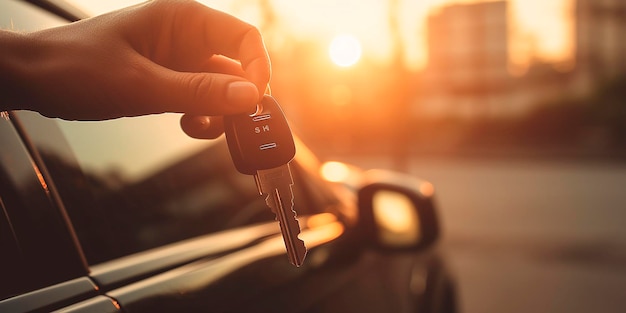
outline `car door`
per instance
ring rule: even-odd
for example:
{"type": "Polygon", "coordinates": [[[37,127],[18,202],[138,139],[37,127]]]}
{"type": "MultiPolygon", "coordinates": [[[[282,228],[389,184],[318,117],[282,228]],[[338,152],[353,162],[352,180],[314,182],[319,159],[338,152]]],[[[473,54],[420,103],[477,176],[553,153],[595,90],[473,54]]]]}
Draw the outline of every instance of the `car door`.
{"type": "MultiPolygon", "coordinates": [[[[68,233],[77,235],[76,251],[87,261],[83,269],[99,294],[127,311],[148,312],[166,308],[172,311],[202,311],[208,306],[215,312],[232,310],[237,307],[248,312],[250,305],[272,298],[282,301],[283,306],[292,308],[293,299],[276,297],[275,290],[285,288],[329,259],[312,256],[313,260],[305,267],[298,269],[289,264],[280,231],[272,213],[258,194],[253,180],[235,171],[223,140],[201,141],[185,152],[182,146],[170,150],[162,148],[169,143],[190,140],[179,128],[176,115],[164,115],[96,123],[69,122],[46,118],[35,112],[11,112],[10,119],[28,143],[45,172],[42,176],[58,195],[63,210],[68,216],[68,233]],[[175,136],[176,140],[168,140],[164,136],[175,136]],[[103,149],[108,155],[101,155],[98,149],[103,149]],[[140,142],[155,139],[152,143],[140,142]],[[152,155],[144,157],[148,150],[152,155]]],[[[301,236],[312,250],[343,235],[344,225],[339,218],[345,209],[337,198],[325,194],[324,189],[314,191],[319,182],[302,178],[303,172],[296,170],[294,174],[299,182],[294,189],[303,232],[301,236]]],[[[282,303],[278,302],[264,309],[274,308],[282,303]]],[[[86,305],[81,302],[70,309],[86,305]]]]}
{"type": "MultiPolygon", "coordinates": [[[[166,136],[180,132],[172,142],[188,140],[175,122],[178,116],[165,115],[95,123],[69,122],[46,118],[34,112],[13,112],[8,116],[34,157],[33,162],[46,170],[39,175],[60,202],[58,210],[67,214],[65,233],[78,236],[72,248],[88,264],[81,267],[82,280],[91,284],[90,292],[45,307],[73,311],[107,305],[110,310],[121,308],[127,312],[181,311],[188,312],[285,312],[406,311],[415,296],[406,288],[411,280],[430,270],[424,261],[429,254],[418,255],[418,263],[412,254],[389,256],[362,249],[368,245],[350,225],[355,216],[354,199],[340,200],[315,174],[316,166],[307,167],[301,161],[305,149],[301,149],[294,165],[296,208],[300,214],[301,236],[310,250],[304,267],[295,268],[287,261],[281,235],[273,215],[257,192],[252,178],[236,173],[223,140],[200,142],[200,146],[186,151],[180,146],[173,151],[161,148],[169,146],[166,136]],[[147,150],[153,153],[150,157],[141,158],[147,150]],[[108,152],[106,156],[100,154],[101,149],[108,152]]],[[[17,305],[19,296],[1,302],[17,305]]],[[[30,231],[35,233],[39,230],[31,226],[30,231]]]]}

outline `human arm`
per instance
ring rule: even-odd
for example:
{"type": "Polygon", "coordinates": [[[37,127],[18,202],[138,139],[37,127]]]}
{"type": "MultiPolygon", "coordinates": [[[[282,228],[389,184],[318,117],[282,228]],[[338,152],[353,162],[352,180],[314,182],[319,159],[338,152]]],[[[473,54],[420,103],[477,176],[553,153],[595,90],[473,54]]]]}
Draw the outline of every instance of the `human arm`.
{"type": "MultiPolygon", "coordinates": [[[[21,109],[35,110],[47,116],[67,119],[94,120],[168,112],[187,113],[182,122],[184,130],[193,133],[194,126],[207,134],[206,116],[216,117],[219,125],[219,116],[252,111],[270,79],[270,63],[258,29],[227,14],[211,9],[193,1],[160,1],[149,2],[63,26],[25,34],[0,31],[0,70],[3,74],[0,83],[0,110],[21,109]]],[[[201,132],[195,137],[205,137],[201,132]]]]}

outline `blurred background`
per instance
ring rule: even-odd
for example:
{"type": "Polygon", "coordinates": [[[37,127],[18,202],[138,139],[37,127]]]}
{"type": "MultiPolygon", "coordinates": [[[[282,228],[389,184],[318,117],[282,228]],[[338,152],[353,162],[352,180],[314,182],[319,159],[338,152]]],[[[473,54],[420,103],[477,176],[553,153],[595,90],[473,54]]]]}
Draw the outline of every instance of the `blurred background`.
{"type": "MultiPolygon", "coordinates": [[[[458,279],[462,312],[623,312],[626,307],[626,181],[626,45],[626,0],[526,0],[492,1],[415,0],[359,1],[218,0],[202,2],[252,23],[261,29],[273,62],[272,93],[283,105],[294,130],[325,160],[337,160],[368,168],[386,168],[409,172],[434,183],[444,230],[442,246],[458,279]]],[[[134,1],[74,1],[88,13],[97,14],[128,5],[134,1]]]]}

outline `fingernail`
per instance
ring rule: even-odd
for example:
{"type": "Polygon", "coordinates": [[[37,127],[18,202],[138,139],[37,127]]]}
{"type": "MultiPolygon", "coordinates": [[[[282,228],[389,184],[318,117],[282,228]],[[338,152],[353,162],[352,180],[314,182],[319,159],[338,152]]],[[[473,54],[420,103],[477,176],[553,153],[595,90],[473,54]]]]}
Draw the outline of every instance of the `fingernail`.
{"type": "Polygon", "coordinates": [[[250,108],[256,105],[258,98],[258,91],[256,87],[253,83],[242,81],[236,81],[238,82],[233,82],[228,85],[227,95],[227,99],[230,104],[234,106],[245,108],[250,108]]]}

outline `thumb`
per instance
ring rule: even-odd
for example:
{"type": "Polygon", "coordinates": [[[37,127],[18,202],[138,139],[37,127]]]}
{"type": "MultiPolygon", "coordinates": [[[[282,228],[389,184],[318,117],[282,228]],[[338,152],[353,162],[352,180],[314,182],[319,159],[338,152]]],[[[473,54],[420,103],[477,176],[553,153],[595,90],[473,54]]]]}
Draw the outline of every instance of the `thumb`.
{"type": "Polygon", "coordinates": [[[156,77],[158,81],[152,93],[152,101],[148,101],[165,112],[187,113],[194,115],[200,115],[217,116],[250,112],[254,112],[259,99],[259,92],[257,87],[252,83],[239,76],[216,73],[189,73],[167,70],[156,77]]]}

